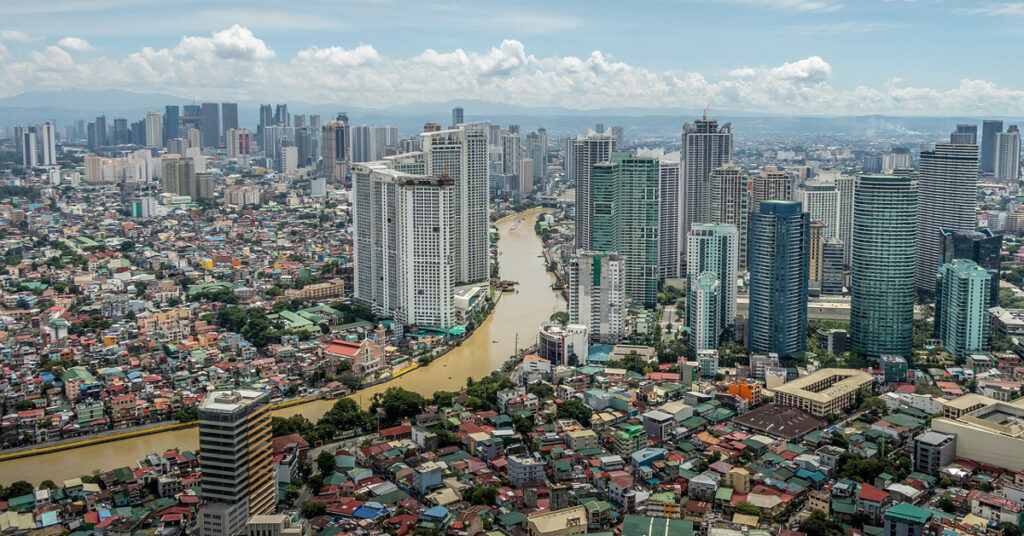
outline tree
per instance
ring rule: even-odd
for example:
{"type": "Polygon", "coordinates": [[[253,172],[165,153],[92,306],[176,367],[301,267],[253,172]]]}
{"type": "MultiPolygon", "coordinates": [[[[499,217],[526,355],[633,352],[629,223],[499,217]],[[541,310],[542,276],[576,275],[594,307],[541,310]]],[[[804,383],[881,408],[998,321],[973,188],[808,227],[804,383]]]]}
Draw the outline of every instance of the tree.
{"type": "Polygon", "coordinates": [[[363,377],[360,375],[352,373],[343,373],[336,379],[351,391],[358,390],[363,381],[363,377]]]}
{"type": "Polygon", "coordinates": [[[301,506],[300,511],[302,516],[307,519],[311,519],[321,515],[325,515],[327,512],[327,508],[325,502],[312,500],[306,502],[301,506]]]}
{"type": "Polygon", "coordinates": [[[956,513],[957,509],[957,505],[953,499],[949,494],[944,494],[937,502],[937,506],[943,511],[951,514],[956,513]]]}
{"type": "Polygon", "coordinates": [[[335,456],[326,450],[322,450],[317,456],[316,461],[317,466],[321,473],[326,474],[333,472],[336,468],[336,463],[335,456]]]}
{"type": "Polygon", "coordinates": [[[35,403],[30,400],[20,400],[15,405],[15,410],[20,411],[25,411],[30,410],[35,408],[35,403]]]}
{"type": "Polygon", "coordinates": [[[410,418],[422,412],[426,404],[426,400],[420,394],[398,387],[390,387],[383,393],[378,393],[374,395],[370,410],[372,412],[382,411],[387,425],[394,425],[398,423],[404,418],[410,418]]]}
{"type": "Polygon", "coordinates": [[[571,399],[558,405],[557,416],[561,419],[574,419],[585,426],[589,426],[592,414],[592,410],[587,406],[577,399],[571,399]]]}
{"type": "Polygon", "coordinates": [[[42,489],[53,490],[58,488],[54,481],[48,479],[41,482],[40,487],[42,489]]]}
{"type": "Polygon", "coordinates": [[[820,510],[814,510],[809,516],[800,523],[800,531],[805,533],[809,536],[843,536],[845,533],[842,526],[826,514],[820,510]]]}
{"type": "Polygon", "coordinates": [[[464,500],[468,500],[473,505],[493,505],[497,495],[497,488],[489,486],[483,487],[475,487],[467,491],[464,495],[464,500]]]}
{"type": "Polygon", "coordinates": [[[29,494],[35,490],[32,484],[26,481],[21,480],[13,482],[10,486],[3,490],[3,495],[2,499],[4,500],[29,494]]]}
{"type": "Polygon", "coordinates": [[[194,406],[189,406],[191,407],[184,408],[174,413],[173,417],[180,423],[192,422],[198,419],[198,408],[194,406]]]}
{"type": "Polygon", "coordinates": [[[514,415],[512,418],[513,425],[516,431],[525,438],[527,436],[533,431],[534,425],[531,419],[526,418],[521,415],[514,415]]]}
{"type": "Polygon", "coordinates": [[[736,513],[747,515],[752,515],[759,516],[760,512],[760,509],[754,505],[746,501],[742,501],[736,505],[735,509],[736,513]]]}
{"type": "Polygon", "coordinates": [[[537,381],[530,385],[527,392],[533,394],[540,400],[546,400],[553,397],[554,393],[554,389],[551,385],[541,381],[537,381]]]}
{"type": "Polygon", "coordinates": [[[570,317],[568,313],[564,311],[557,311],[550,316],[550,320],[553,321],[558,322],[564,325],[570,321],[570,317]]]}

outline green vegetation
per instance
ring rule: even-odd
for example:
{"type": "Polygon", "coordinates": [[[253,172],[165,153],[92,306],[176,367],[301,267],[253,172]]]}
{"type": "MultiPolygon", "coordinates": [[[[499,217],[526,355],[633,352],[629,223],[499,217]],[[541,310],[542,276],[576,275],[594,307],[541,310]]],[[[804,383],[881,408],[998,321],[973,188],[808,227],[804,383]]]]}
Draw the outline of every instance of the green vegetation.
{"type": "Polygon", "coordinates": [[[589,426],[592,414],[592,410],[587,406],[577,399],[571,399],[558,405],[557,414],[558,418],[563,419],[573,419],[585,426],[589,426]]]}
{"type": "MultiPolygon", "coordinates": [[[[1003,288],[999,290],[998,302],[1001,307],[1008,309],[1019,309],[1024,308],[1024,297],[1019,297],[1010,289],[1003,288]]],[[[1016,270],[1021,268],[1015,268],[1016,270]]]]}
{"type": "Polygon", "coordinates": [[[805,533],[809,536],[843,536],[845,533],[842,525],[820,510],[814,510],[806,519],[801,522],[799,527],[800,531],[805,533]]]}

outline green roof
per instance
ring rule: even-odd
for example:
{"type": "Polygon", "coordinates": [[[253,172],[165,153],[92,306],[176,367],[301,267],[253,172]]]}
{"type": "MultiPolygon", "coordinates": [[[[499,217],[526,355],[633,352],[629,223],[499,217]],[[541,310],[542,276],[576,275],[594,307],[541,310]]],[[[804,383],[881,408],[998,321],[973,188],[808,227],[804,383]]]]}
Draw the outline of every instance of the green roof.
{"type": "Polygon", "coordinates": [[[670,534],[674,536],[693,536],[693,521],[686,520],[629,515],[624,518],[621,533],[622,536],[650,536],[670,534]]]}
{"type": "Polygon", "coordinates": [[[911,523],[924,524],[931,518],[932,514],[930,511],[920,508],[909,503],[904,502],[890,507],[885,513],[886,518],[899,520],[911,523]]]}

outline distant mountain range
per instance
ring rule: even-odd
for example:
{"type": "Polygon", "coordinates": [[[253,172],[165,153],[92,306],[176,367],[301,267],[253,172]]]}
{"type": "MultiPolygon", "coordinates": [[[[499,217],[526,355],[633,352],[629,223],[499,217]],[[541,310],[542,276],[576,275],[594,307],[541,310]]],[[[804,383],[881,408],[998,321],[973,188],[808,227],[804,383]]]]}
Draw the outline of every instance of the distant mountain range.
{"type": "MultiPolygon", "coordinates": [[[[438,103],[414,103],[382,108],[288,102],[290,113],[319,114],[323,120],[332,119],[338,111],[346,111],[354,124],[394,124],[405,136],[419,132],[425,122],[449,123],[452,106],[463,106],[466,121],[492,121],[501,124],[520,124],[525,133],[542,125],[548,129],[549,137],[560,137],[584,132],[600,121],[604,126],[622,125],[629,139],[663,139],[678,136],[684,123],[700,116],[702,109],[624,108],[593,110],[577,110],[561,107],[531,107],[475,100],[438,103]]],[[[790,137],[816,135],[869,139],[936,139],[951,131],[958,122],[981,123],[980,118],[948,117],[848,116],[802,116],[713,109],[711,114],[722,122],[733,121],[738,138],[790,137]]],[[[59,125],[71,124],[76,118],[90,121],[98,115],[106,115],[109,125],[113,118],[122,117],[134,121],[141,119],[149,109],[163,110],[166,105],[193,103],[191,98],[155,93],[138,93],[120,90],[84,90],[71,89],[49,92],[29,92],[0,99],[0,125],[36,124],[52,119],[59,125]]],[[[259,101],[238,101],[240,125],[253,127],[258,121],[259,101]]],[[[1015,121],[1004,118],[1009,124],[1015,121]]]]}

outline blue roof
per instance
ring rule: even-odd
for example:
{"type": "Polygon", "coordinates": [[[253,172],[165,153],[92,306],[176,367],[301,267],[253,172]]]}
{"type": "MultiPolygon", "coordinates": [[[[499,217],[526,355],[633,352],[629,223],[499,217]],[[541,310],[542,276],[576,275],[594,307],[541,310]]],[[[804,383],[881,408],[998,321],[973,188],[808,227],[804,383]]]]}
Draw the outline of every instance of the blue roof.
{"type": "Polygon", "coordinates": [[[423,513],[423,517],[424,516],[436,519],[443,519],[449,514],[449,510],[443,506],[438,505],[430,508],[423,513]]]}
{"type": "Polygon", "coordinates": [[[610,354],[613,348],[611,345],[594,345],[589,348],[587,360],[589,362],[606,362],[610,359],[610,354]]]}
{"type": "Polygon", "coordinates": [[[367,503],[353,511],[353,517],[364,519],[373,519],[381,516],[387,513],[387,510],[381,506],[378,508],[371,507],[370,504],[380,504],[378,503],[367,503]]]}

